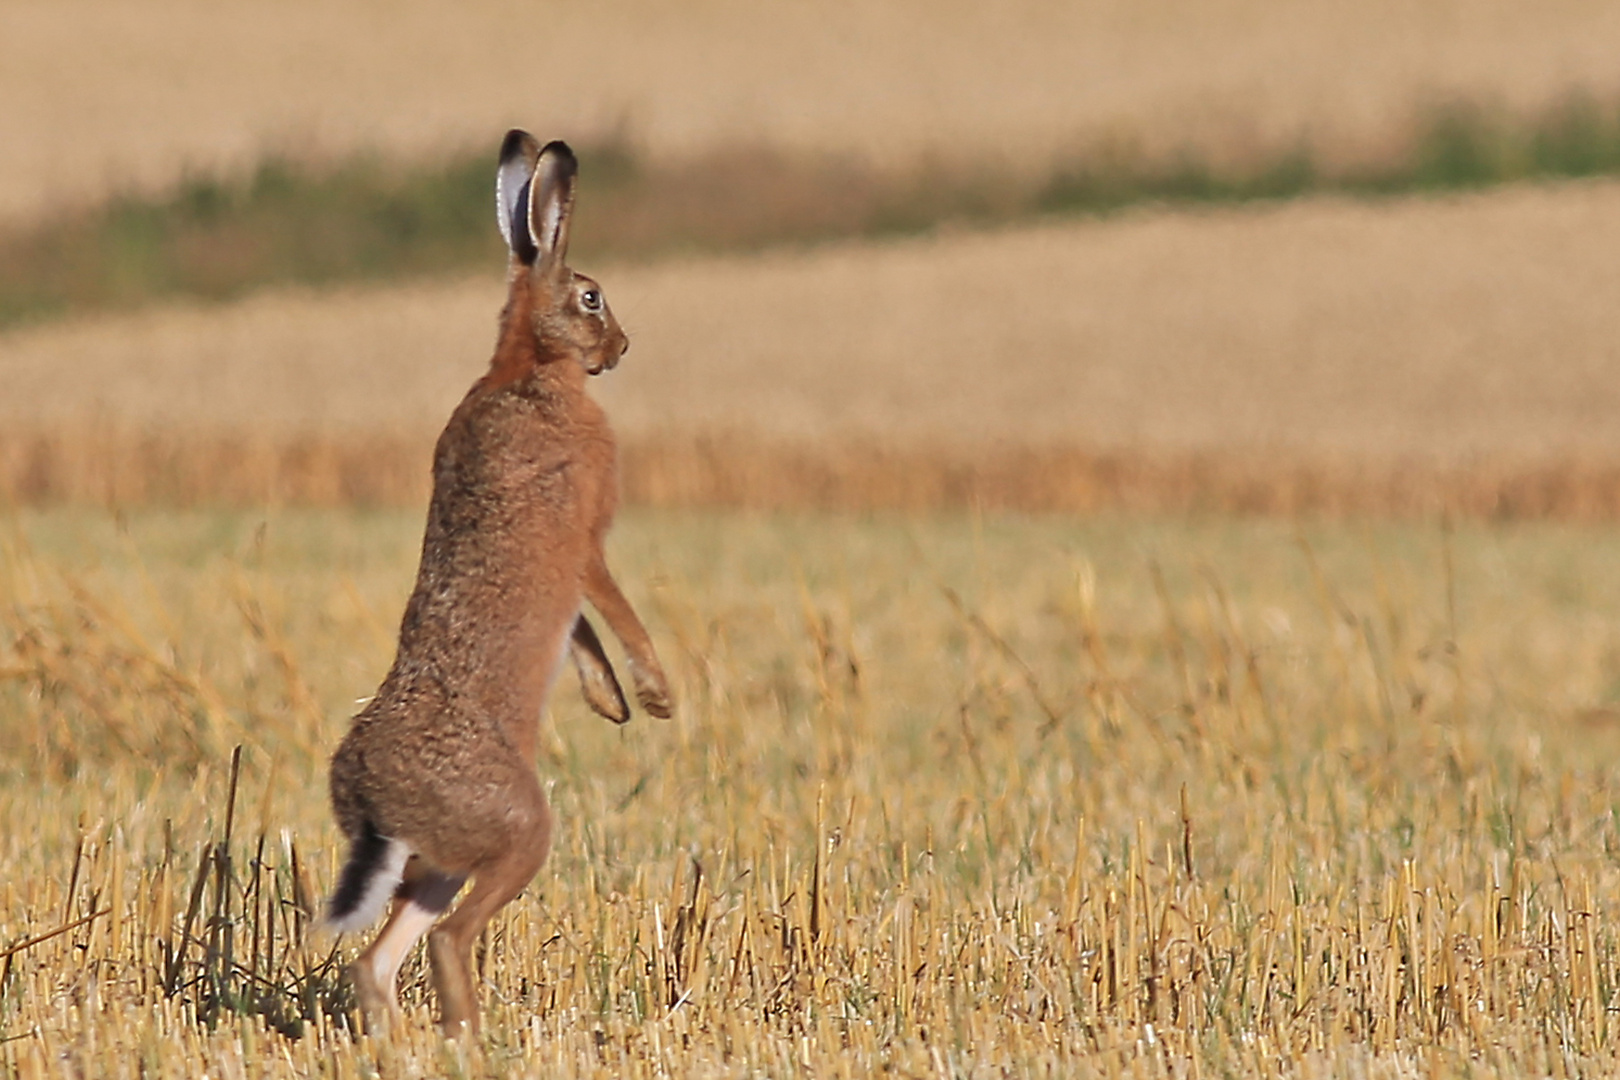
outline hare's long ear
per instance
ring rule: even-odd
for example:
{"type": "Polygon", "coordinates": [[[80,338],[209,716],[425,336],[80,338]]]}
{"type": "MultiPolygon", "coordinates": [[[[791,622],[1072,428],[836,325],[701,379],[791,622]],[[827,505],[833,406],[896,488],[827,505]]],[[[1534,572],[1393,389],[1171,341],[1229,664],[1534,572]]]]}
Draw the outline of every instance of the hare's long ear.
{"type": "Polygon", "coordinates": [[[528,194],[530,181],[540,154],[539,144],[528,132],[513,128],[502,142],[496,185],[498,225],[512,255],[525,265],[533,264],[538,254],[531,237],[528,225],[528,194]]]}
{"type": "Polygon", "coordinates": [[[546,145],[540,153],[529,189],[529,227],[532,241],[538,253],[538,265],[549,270],[562,267],[566,256],[578,161],[564,142],[555,141],[546,145]]]}

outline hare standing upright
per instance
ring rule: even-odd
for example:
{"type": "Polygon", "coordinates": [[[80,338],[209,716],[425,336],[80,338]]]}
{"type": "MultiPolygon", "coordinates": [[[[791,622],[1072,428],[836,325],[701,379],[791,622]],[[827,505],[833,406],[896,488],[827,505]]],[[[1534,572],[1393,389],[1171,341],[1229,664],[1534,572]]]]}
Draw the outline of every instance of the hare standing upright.
{"type": "Polygon", "coordinates": [[[382,932],[349,969],[369,1027],[397,1012],[395,977],[408,950],[438,920],[470,877],[470,893],[429,935],[429,958],[446,1034],[478,1030],[480,1018],[469,963],[471,946],[493,914],[529,884],[549,852],[550,814],[534,765],[542,706],[570,646],[592,706],[620,722],[628,716],[617,682],[580,607],[588,599],[625,645],[640,702],[654,715],[670,715],[668,688],[646,631],[607,569],[602,545],[616,508],[615,445],[604,413],[585,393],[586,378],[616,365],[628,342],[597,284],[565,266],[577,165],[569,147],[556,141],[541,149],[528,133],[513,130],[503,144],[497,178],[498,219],[510,250],[509,293],[491,366],[455,410],[435,449],[433,490],[418,577],[402,621],[396,660],[375,696],[359,714],[332,759],[330,786],[336,819],[353,846],[329,905],[326,925],[341,931],[372,924],[391,897],[393,910],[382,932]]]}

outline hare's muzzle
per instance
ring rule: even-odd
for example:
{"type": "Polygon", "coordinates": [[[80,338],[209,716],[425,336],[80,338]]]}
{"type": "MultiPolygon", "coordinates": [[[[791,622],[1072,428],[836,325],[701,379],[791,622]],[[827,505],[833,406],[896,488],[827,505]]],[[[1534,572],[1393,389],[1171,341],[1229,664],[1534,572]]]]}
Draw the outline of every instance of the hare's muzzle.
{"type": "Polygon", "coordinates": [[[628,338],[621,333],[618,337],[617,348],[610,342],[596,354],[592,363],[587,366],[587,372],[591,375],[598,375],[606,371],[612,370],[627,351],[629,346],[628,338]]]}

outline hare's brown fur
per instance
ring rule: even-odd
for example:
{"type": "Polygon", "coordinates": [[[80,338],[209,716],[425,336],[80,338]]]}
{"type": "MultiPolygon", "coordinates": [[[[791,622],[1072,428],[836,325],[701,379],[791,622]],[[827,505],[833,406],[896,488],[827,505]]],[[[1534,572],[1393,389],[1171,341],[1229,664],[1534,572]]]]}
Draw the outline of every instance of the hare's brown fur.
{"type": "Polygon", "coordinates": [[[614,365],[628,341],[592,282],[563,265],[572,188],[572,156],[557,143],[539,155],[530,141],[521,148],[534,164],[531,216],[537,221],[532,263],[515,240],[509,294],[491,367],[456,408],[435,449],[433,490],[418,577],[402,620],[397,657],[374,698],[360,712],[331,762],[331,793],[338,824],[356,845],[356,862],[367,839],[409,850],[389,923],[352,970],[370,1024],[393,1012],[393,978],[401,958],[470,877],[474,885],[459,907],[431,931],[429,951],[446,1031],[477,1027],[479,1018],[468,966],[471,945],[491,915],[524,888],[547,857],[551,816],[534,767],[541,710],[571,642],[596,639],[579,615],[588,598],[626,645],[640,699],[650,712],[669,715],[668,691],[645,630],[614,582],[602,553],[617,501],[614,440],[604,412],[586,395],[587,374],[614,365]],[[560,222],[560,235],[538,235],[546,199],[560,222]],[[586,290],[595,295],[594,308],[581,307],[586,290]]]}

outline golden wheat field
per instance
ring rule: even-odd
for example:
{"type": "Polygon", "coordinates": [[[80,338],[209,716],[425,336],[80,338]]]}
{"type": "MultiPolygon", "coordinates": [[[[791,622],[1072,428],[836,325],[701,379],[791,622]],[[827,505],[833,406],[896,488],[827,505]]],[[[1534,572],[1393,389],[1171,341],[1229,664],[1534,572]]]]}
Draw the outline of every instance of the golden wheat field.
{"type": "MultiPolygon", "coordinates": [[[[772,505],[1000,505],[1087,510],[1099,505],[1258,508],[1615,516],[1620,372],[1620,184],[1584,181],[1436,199],[1365,202],[1325,198],[1229,211],[1147,210],[1119,217],[744,256],[715,256],[596,268],[635,343],[622,366],[595,384],[626,444],[627,493],[637,502],[772,505]]],[[[22,331],[1,337],[0,490],[25,499],[402,501],[424,494],[426,448],[455,401],[485,365],[503,292],[498,278],[326,292],[278,291],[224,306],[169,306],[22,331]]]]}
{"type": "Polygon", "coordinates": [[[1580,87],[1606,97],[1620,91],[1613,60],[1620,14],[1604,0],[1395,2],[1188,0],[1030,0],[994,4],[785,0],[767,5],[711,0],[669,6],[634,0],[575,5],[485,0],[463,4],[223,0],[12,0],[0,11],[0,219],[20,218],[120,191],[161,189],[187,173],[247,168],[269,148],[321,159],[367,148],[416,159],[487,141],[515,123],[576,140],[621,130],[656,155],[689,155],[727,146],[764,146],[804,153],[852,153],[877,163],[908,165],[928,155],[959,160],[981,156],[1040,172],[1051,159],[1100,140],[1133,144],[1154,155],[1185,150],[1240,162],[1311,137],[1330,160],[1376,159],[1406,138],[1416,109],[1455,97],[1528,110],[1580,87]]]}
{"type": "Polygon", "coordinates": [[[1613,764],[1620,749],[1620,583],[1614,530],[1563,525],[1298,527],[1275,521],[630,514],[614,536],[612,556],[653,628],[682,700],[676,719],[614,728],[586,712],[571,685],[556,695],[542,768],[559,820],[554,856],[526,894],[495,921],[480,953],[487,1035],[477,1047],[442,1043],[429,1026],[420,963],[406,967],[411,1028],[384,1046],[359,1037],[336,967],[356,946],[310,936],[310,904],[332,881],[339,853],[324,799],[323,758],[386,666],[419,535],[416,513],[59,510],[8,514],[0,556],[0,804],[9,827],[0,840],[0,1055],[9,1076],[215,1076],[1576,1076],[1613,1074],[1620,949],[1612,922],[1620,887],[1613,764]]]}
{"type": "MultiPolygon", "coordinates": [[[[1322,199],[1226,211],[1151,210],[1103,221],[1060,222],[986,232],[595,268],[633,341],[622,366],[592,384],[621,432],[759,429],[797,441],[889,437],[899,442],[1078,442],[1106,446],[1244,446],[1461,457],[1493,450],[1516,454],[1620,450],[1620,431],[1603,422],[1620,406],[1620,304],[1620,183],[1608,181],[1510,189],[1465,197],[1377,203],[1322,199]]],[[[29,330],[0,338],[7,420],[72,423],[98,419],[193,430],[254,428],[277,434],[412,430],[431,435],[487,363],[505,290],[494,266],[490,276],[442,284],[270,293],[231,305],[166,307],[29,330]]]]}

